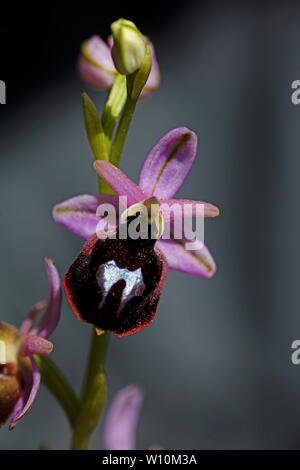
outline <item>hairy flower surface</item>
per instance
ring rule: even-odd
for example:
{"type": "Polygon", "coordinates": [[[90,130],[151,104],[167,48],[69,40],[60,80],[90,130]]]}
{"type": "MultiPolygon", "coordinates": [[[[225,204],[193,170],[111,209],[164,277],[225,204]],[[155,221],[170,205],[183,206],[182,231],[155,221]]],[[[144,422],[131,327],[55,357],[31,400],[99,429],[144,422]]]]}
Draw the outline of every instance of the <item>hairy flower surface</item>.
{"type": "Polygon", "coordinates": [[[155,247],[156,239],[145,239],[139,238],[133,241],[130,237],[122,239],[119,231],[114,239],[110,238],[100,239],[95,235],[88,239],[81,252],[69,269],[63,283],[67,297],[71,307],[79,320],[91,323],[99,330],[108,330],[121,337],[136,333],[150,324],[154,317],[168,269],[167,263],[160,250],[155,247]]]}
{"type": "Polygon", "coordinates": [[[52,261],[48,258],[45,259],[48,278],[48,300],[44,315],[36,326],[32,327],[34,319],[44,309],[44,302],[37,303],[29,313],[19,330],[3,322],[0,322],[0,426],[3,425],[12,413],[12,417],[10,425],[10,430],[30,411],[36,396],[40,383],[40,373],[34,355],[49,355],[53,348],[52,343],[47,339],[55,329],[59,321],[61,309],[61,291],[60,280],[58,272],[52,261]]]}

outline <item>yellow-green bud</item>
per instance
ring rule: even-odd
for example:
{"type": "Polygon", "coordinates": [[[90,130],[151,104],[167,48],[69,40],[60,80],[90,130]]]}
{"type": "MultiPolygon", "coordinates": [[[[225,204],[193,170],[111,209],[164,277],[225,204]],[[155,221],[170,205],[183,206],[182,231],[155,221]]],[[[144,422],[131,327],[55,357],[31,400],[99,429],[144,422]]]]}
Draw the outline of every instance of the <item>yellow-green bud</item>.
{"type": "Polygon", "coordinates": [[[124,19],[120,19],[111,24],[111,29],[113,34],[114,42],[112,49],[112,57],[116,68],[120,74],[129,75],[139,69],[144,59],[146,51],[146,45],[145,40],[142,34],[138,29],[133,22],[124,19]]]}

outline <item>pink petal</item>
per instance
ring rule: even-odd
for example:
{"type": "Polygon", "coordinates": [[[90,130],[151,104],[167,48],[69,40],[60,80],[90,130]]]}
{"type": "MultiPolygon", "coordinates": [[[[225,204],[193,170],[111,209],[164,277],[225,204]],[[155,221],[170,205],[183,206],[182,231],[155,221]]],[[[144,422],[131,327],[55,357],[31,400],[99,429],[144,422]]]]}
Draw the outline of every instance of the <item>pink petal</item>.
{"type": "Polygon", "coordinates": [[[109,90],[113,84],[117,73],[112,60],[109,46],[98,36],[93,36],[83,44],[81,53],[80,54],[78,62],[78,70],[81,77],[90,87],[99,90],[109,90]]]}
{"type": "Polygon", "coordinates": [[[146,192],[148,196],[154,195],[158,198],[169,198],[173,196],[181,186],[190,170],[195,158],[197,149],[197,135],[186,127],[180,127],[170,131],[160,139],[150,152],[144,163],[140,173],[139,186],[146,192]]]}
{"type": "Polygon", "coordinates": [[[127,205],[130,206],[147,198],[147,196],[143,190],[132,181],[120,170],[116,167],[110,163],[102,160],[98,160],[94,162],[94,167],[99,176],[103,178],[108,185],[115,191],[117,195],[122,196],[127,196],[127,205]]]}
{"type": "Polygon", "coordinates": [[[44,301],[39,301],[34,305],[23,322],[20,328],[20,333],[24,334],[28,333],[35,319],[39,314],[45,307],[46,305],[44,301]]]}
{"type": "Polygon", "coordinates": [[[135,450],[136,444],[136,430],[142,404],[143,400],[143,392],[141,388],[134,385],[130,385],[118,392],[114,398],[107,415],[104,426],[104,445],[106,450],[135,450]]]}
{"type": "Polygon", "coordinates": [[[160,211],[164,218],[165,222],[179,218],[190,217],[215,217],[219,215],[219,209],[213,205],[209,203],[200,201],[187,200],[167,199],[160,199],[160,211]]]}
{"type": "Polygon", "coordinates": [[[48,338],[55,329],[58,323],[60,318],[62,297],[61,294],[61,284],[59,274],[53,262],[50,258],[45,258],[47,274],[48,274],[48,297],[46,310],[40,322],[31,332],[31,334],[40,336],[43,338],[48,338]]]}
{"type": "Polygon", "coordinates": [[[85,239],[90,238],[96,231],[97,226],[101,219],[96,214],[98,206],[102,204],[111,204],[118,210],[118,196],[114,195],[93,195],[85,194],[83,195],[76,196],[54,206],[53,215],[54,220],[69,230],[85,239]]]}
{"type": "Polygon", "coordinates": [[[27,334],[24,338],[21,344],[19,352],[20,356],[23,357],[30,356],[34,354],[45,356],[50,354],[53,348],[53,344],[49,341],[37,335],[27,334]]]}
{"type": "Polygon", "coordinates": [[[12,430],[17,423],[29,412],[32,406],[39,388],[40,382],[40,372],[37,364],[34,358],[31,356],[28,358],[30,359],[32,368],[26,367],[22,372],[23,384],[22,391],[21,395],[16,404],[14,408],[12,417],[9,429],[12,430]]]}
{"type": "Polygon", "coordinates": [[[202,277],[211,278],[214,274],[216,270],[216,266],[213,258],[208,250],[203,243],[198,240],[185,228],[186,237],[183,231],[183,235],[182,239],[172,239],[168,240],[162,239],[158,240],[156,244],[167,259],[169,269],[171,269],[202,277]],[[189,243],[194,242],[196,248],[192,250],[187,250],[184,244],[188,242],[189,243]]]}

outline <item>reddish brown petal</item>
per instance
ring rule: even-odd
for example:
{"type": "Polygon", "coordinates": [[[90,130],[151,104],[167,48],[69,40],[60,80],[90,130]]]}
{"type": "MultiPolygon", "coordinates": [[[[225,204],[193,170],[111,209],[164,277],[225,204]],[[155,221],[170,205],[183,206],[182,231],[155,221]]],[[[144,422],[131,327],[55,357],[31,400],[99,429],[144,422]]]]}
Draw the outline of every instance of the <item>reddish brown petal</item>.
{"type": "Polygon", "coordinates": [[[64,279],[64,286],[69,303],[77,317],[82,321],[91,323],[101,330],[108,330],[121,337],[136,333],[149,325],[154,318],[161,292],[167,273],[167,264],[165,258],[158,249],[153,247],[153,241],[149,240],[113,239],[99,240],[95,234],[87,241],[78,257],[70,267],[64,279]]]}

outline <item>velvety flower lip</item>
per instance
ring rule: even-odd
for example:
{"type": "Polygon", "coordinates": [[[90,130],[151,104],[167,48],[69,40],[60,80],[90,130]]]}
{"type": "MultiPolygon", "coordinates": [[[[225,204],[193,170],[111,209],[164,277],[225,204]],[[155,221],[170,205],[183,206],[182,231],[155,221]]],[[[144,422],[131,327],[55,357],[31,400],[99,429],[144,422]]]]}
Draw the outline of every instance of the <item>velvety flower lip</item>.
{"type": "Polygon", "coordinates": [[[150,324],[154,318],[164,283],[166,279],[168,267],[166,260],[158,248],[154,247],[154,240],[136,240],[115,238],[100,239],[94,234],[86,243],[79,255],[66,273],[63,284],[69,304],[79,320],[93,324],[97,329],[110,331],[119,337],[135,334],[150,324]]]}
{"type": "Polygon", "coordinates": [[[136,446],[136,431],[144,395],[142,388],[136,385],[129,385],[118,392],[114,398],[112,403],[109,408],[104,425],[104,446],[106,450],[135,450],[136,446]]]}
{"type": "MultiPolygon", "coordinates": [[[[78,71],[82,79],[92,88],[99,90],[110,90],[117,75],[117,72],[112,59],[111,53],[111,49],[113,46],[113,35],[110,36],[107,45],[99,36],[95,35],[83,43],[78,61],[78,71]]],[[[160,81],[160,76],[158,63],[155,54],[154,47],[147,37],[145,39],[152,52],[152,68],[145,86],[141,94],[141,98],[146,97],[153,93],[159,85],[160,81]]]]}
{"type": "MultiPolygon", "coordinates": [[[[150,152],[143,165],[139,178],[139,186],[133,182],[119,169],[108,162],[99,160],[94,163],[95,168],[99,176],[104,179],[111,188],[115,191],[116,195],[105,195],[105,202],[110,202],[117,210],[116,196],[127,196],[128,207],[140,202],[152,196],[156,196],[160,205],[162,215],[165,221],[172,221],[176,219],[182,219],[182,207],[186,217],[200,217],[196,210],[198,204],[202,204],[204,217],[216,217],[219,213],[219,209],[212,204],[201,201],[191,201],[183,199],[172,199],[185,180],[195,160],[197,149],[197,138],[194,132],[185,127],[180,127],[170,131],[160,139],[150,152]],[[172,206],[172,211],[167,210],[172,206]]],[[[194,275],[211,278],[217,269],[212,256],[207,248],[198,243],[196,238],[192,239],[175,240],[173,236],[170,240],[160,239],[157,245],[168,261],[169,268],[194,275]],[[187,251],[184,246],[186,241],[195,241],[195,249],[187,251]]],[[[101,202],[101,196],[91,195],[81,195],[58,204],[54,207],[54,219],[63,226],[86,239],[96,232],[96,227],[101,219],[94,214],[97,201],[101,202]]]]}
{"type": "Polygon", "coordinates": [[[16,424],[30,411],[39,388],[40,380],[40,373],[33,355],[49,355],[54,345],[47,339],[56,327],[60,317],[61,307],[61,290],[59,274],[51,259],[45,257],[46,268],[48,276],[48,300],[44,314],[37,326],[32,328],[33,321],[46,305],[42,302],[37,303],[29,313],[19,330],[5,323],[0,322],[0,341],[2,345],[2,357],[0,354],[0,403],[3,395],[11,397],[5,409],[0,410],[0,425],[4,424],[6,420],[12,412],[12,418],[9,428],[13,429],[16,424]],[[7,385],[10,381],[10,393],[7,392],[7,385]]]}

